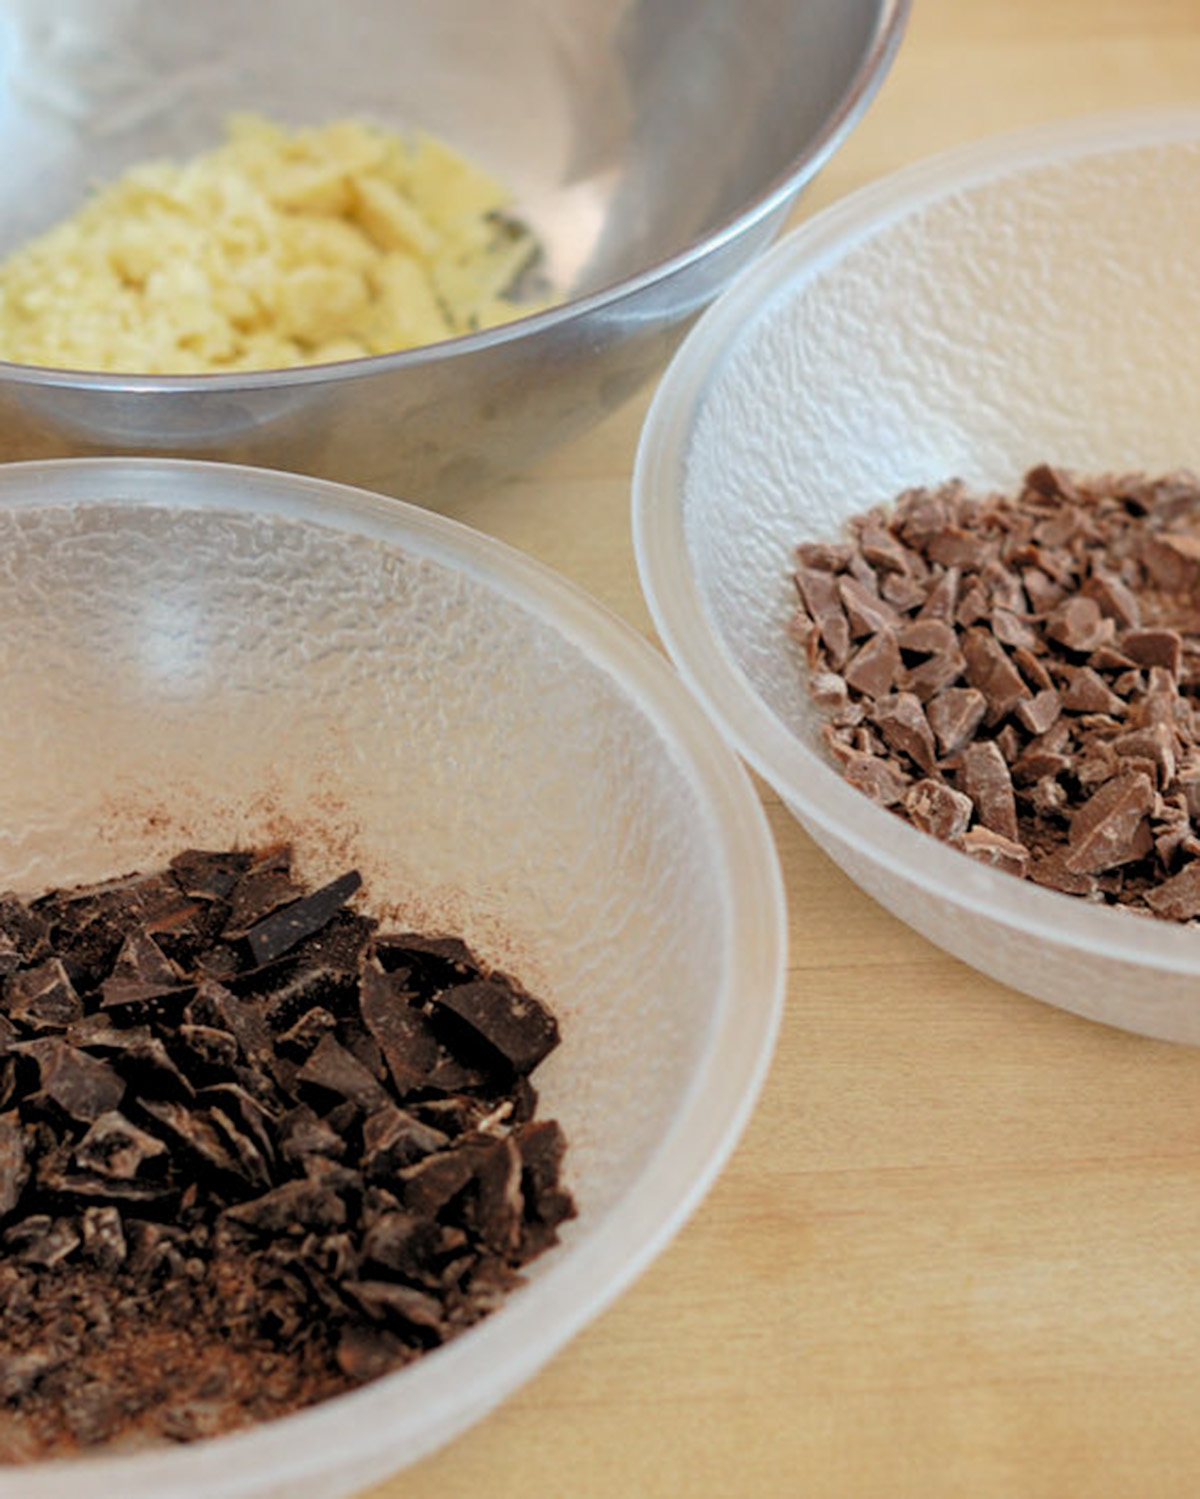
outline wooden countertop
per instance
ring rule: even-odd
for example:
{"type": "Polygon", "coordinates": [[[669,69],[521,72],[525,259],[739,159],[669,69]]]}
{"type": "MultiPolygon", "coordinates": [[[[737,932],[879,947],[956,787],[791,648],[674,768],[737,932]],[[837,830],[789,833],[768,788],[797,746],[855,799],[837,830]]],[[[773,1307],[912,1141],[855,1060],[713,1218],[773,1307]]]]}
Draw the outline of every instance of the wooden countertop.
{"type": "MultiPolygon", "coordinates": [[[[497,1412],[439,1453],[370,1491],[372,1499],[767,1499],[788,1494],[810,1499],[1195,1497],[1200,1474],[1200,1054],[1104,1029],[1019,996],[942,954],[863,897],[767,796],[789,892],[791,957],[787,1014],[777,1054],[757,1112],[731,1163],[693,1220],[638,1284],[497,1412]]],[[[914,158],[985,133],[1074,113],[1167,101],[1200,103],[1200,0],[918,0],[905,42],[875,104],[803,202],[804,215],[914,158]]],[[[640,397],[589,436],[488,497],[456,506],[458,517],[528,550],[649,633],[627,534],[630,467],[647,397],[640,397]]]]}

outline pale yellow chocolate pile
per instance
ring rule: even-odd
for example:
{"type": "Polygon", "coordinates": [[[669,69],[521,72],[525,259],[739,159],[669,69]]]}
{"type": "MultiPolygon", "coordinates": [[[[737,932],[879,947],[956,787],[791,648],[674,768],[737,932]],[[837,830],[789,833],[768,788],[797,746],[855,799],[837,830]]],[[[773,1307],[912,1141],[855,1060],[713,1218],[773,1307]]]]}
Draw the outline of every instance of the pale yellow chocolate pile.
{"type": "Polygon", "coordinates": [[[13,362],[109,372],[190,373],[274,368],[346,359],[418,346],[507,321],[532,309],[505,299],[505,292],[537,253],[534,238],[504,212],[511,198],[502,184],[435,138],[422,133],[407,139],[354,119],[290,131],[256,116],[235,116],[221,147],[183,163],[160,161],[143,163],[97,191],[68,219],[12,254],[0,267],[0,357],[13,362]]]}

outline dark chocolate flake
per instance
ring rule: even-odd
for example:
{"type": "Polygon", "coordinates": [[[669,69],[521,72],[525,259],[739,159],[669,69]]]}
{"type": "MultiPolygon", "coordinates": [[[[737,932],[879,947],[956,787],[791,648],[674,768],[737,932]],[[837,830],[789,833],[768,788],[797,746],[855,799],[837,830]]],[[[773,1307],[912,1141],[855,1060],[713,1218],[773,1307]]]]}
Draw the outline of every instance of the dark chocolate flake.
{"type": "Polygon", "coordinates": [[[54,956],[34,967],[15,972],[5,981],[3,989],[3,1008],[9,1018],[37,1031],[63,1030],[83,1014],[83,1005],[60,959],[54,956]]]}
{"type": "Polygon", "coordinates": [[[296,1075],[297,1084],[309,1090],[334,1094],[366,1110],[378,1109],[389,1101],[387,1092],[363,1065],[331,1035],[324,1035],[296,1075]]]}
{"type": "Polygon", "coordinates": [[[84,1122],[92,1122],[107,1112],[118,1108],[126,1091],[126,1084],[110,1065],[69,1044],[59,1037],[46,1037],[22,1043],[12,1049],[34,1059],[38,1067],[42,1089],[67,1115],[84,1122]]]}
{"type": "Polygon", "coordinates": [[[369,1177],[385,1180],[396,1175],[400,1169],[447,1147],[451,1143],[447,1134],[388,1102],[363,1122],[363,1169],[369,1177]]]}
{"type": "Polygon", "coordinates": [[[300,1228],[327,1229],[343,1227],[347,1216],[345,1203],[329,1185],[318,1181],[297,1180],[287,1182],[265,1194],[227,1209],[225,1216],[232,1221],[262,1233],[272,1234],[300,1228]]]}
{"type": "Polygon", "coordinates": [[[29,1174],[25,1137],[17,1113],[0,1114],[0,1222],[16,1209],[29,1174]]]}
{"type": "Polygon", "coordinates": [[[98,1116],[74,1151],[75,1162],[83,1171],[106,1177],[128,1180],[136,1176],[147,1162],[166,1157],[167,1149],[161,1140],[134,1125],[120,1113],[114,1110],[98,1116]]]}
{"type": "Polygon", "coordinates": [[[362,884],[359,872],[353,869],[310,894],[278,909],[244,932],[245,939],[256,962],[262,964],[270,962],[325,926],[362,884]]]}

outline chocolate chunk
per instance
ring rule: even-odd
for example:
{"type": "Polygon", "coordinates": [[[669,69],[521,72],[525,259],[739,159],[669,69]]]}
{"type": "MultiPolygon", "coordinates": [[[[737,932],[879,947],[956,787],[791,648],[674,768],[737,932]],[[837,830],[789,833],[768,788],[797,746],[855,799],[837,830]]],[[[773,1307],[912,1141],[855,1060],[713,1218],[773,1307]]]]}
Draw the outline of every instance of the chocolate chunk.
{"type": "Polygon", "coordinates": [[[45,1214],[36,1214],[11,1225],[3,1234],[4,1243],[17,1259],[23,1263],[48,1269],[54,1267],[71,1256],[81,1244],[80,1235],[69,1220],[64,1218],[54,1219],[45,1214]]]}
{"type": "Polygon", "coordinates": [[[844,669],[844,682],[869,697],[880,697],[890,691],[901,670],[901,655],[894,633],[889,630],[884,630],[867,641],[847,663],[844,669]]]}
{"type": "Polygon", "coordinates": [[[1161,666],[1177,678],[1181,670],[1183,640],[1178,631],[1170,629],[1141,629],[1127,631],[1121,640],[1121,648],[1135,663],[1145,666],[1161,666]]]}
{"type": "Polygon", "coordinates": [[[226,1218],[262,1233],[279,1233],[294,1227],[305,1227],[319,1230],[341,1227],[346,1221],[346,1205],[329,1185],[309,1180],[296,1180],[287,1182],[259,1197],[233,1206],[226,1210],[226,1218]]]}
{"type": "Polygon", "coordinates": [[[166,1147],[160,1139],[138,1128],[120,1113],[114,1110],[100,1115],[92,1124],[75,1150],[74,1159],[81,1169],[101,1176],[126,1180],[135,1177],[146,1162],[167,1155],[166,1147]]]}
{"type": "Polygon", "coordinates": [[[859,543],[862,554],[871,564],[882,572],[908,573],[913,563],[912,555],[886,528],[879,526],[867,526],[860,532],[859,543]]]}
{"type": "Polygon", "coordinates": [[[351,1324],[340,1331],[335,1355],[339,1369],[356,1384],[372,1380],[405,1362],[412,1356],[412,1350],[392,1333],[385,1329],[351,1324]]]}
{"type": "Polygon", "coordinates": [[[895,609],[877,594],[873,593],[852,577],[843,576],[837,580],[838,595],[848,622],[852,638],[862,638],[899,625],[900,617],[895,609]]]}
{"type": "Polygon", "coordinates": [[[202,1070],[223,1072],[231,1070],[236,1064],[240,1051],[237,1041],[231,1032],[221,1028],[182,1023],[177,1027],[176,1034],[180,1044],[188,1054],[190,1067],[199,1066],[202,1070]]]}
{"type": "Polygon", "coordinates": [[[995,743],[990,741],[979,741],[968,746],[961,756],[960,788],[975,806],[981,825],[1013,842],[1019,841],[1015,804],[1011,775],[1004,757],[995,743]]]}
{"type": "Polygon", "coordinates": [[[1029,851],[1023,844],[984,826],[976,826],[960,837],[957,846],[976,860],[1013,875],[1023,877],[1029,868],[1029,851]]]}
{"type": "Polygon", "coordinates": [[[190,986],[175,984],[167,985],[152,983],[126,976],[115,975],[104,979],[101,985],[102,1007],[107,1010],[120,1010],[139,1015],[143,1015],[158,1011],[167,1012],[173,1005],[181,1008],[192,992],[190,986]]]}
{"type": "Polygon", "coordinates": [[[1187,535],[1153,534],[1144,541],[1141,554],[1141,560],[1153,582],[1170,593],[1183,593],[1200,588],[1200,537],[1187,535]]]}
{"type": "Polygon", "coordinates": [[[6,952],[15,953],[21,965],[33,965],[50,955],[50,927],[42,915],[30,909],[21,899],[11,892],[0,893],[0,934],[5,940],[6,952]]]}
{"type": "Polygon", "coordinates": [[[277,909],[243,933],[255,961],[260,964],[268,963],[326,925],[352,895],[360,888],[362,881],[358,871],[349,871],[318,890],[277,909]]]}
{"type": "Polygon", "coordinates": [[[129,1078],[136,1078],[141,1086],[156,1092],[180,1092],[190,1096],[193,1090],[191,1083],[171,1058],[163,1041],[146,1026],[116,1026],[106,1012],[86,1016],[68,1029],[67,1040],[84,1050],[100,1052],[119,1063],[119,1069],[129,1078]]]}
{"type": "Polygon", "coordinates": [[[474,1195],[465,1219],[486,1246],[498,1255],[512,1254],[520,1243],[524,1213],[522,1186],[522,1160],[516,1144],[509,1136],[475,1145],[474,1195]]]}
{"type": "Polygon", "coordinates": [[[1053,688],[1054,682],[1043,660],[1032,651],[1019,647],[1013,651],[1013,660],[1025,680],[1031,687],[1035,694],[1053,688]]]}
{"type": "Polygon", "coordinates": [[[231,1174],[237,1174],[237,1169],[207,1113],[170,1100],[142,1099],[141,1108],[170,1133],[177,1141],[187,1147],[200,1163],[231,1174]]]}
{"type": "Polygon", "coordinates": [[[195,998],[185,1011],[190,1021],[226,1030],[235,1037],[243,1054],[252,1065],[261,1065],[273,1057],[274,1050],[271,1032],[260,1010],[239,998],[222,985],[211,980],[203,980],[197,988],[195,998]]]}
{"type": "Polygon", "coordinates": [[[1091,652],[1112,639],[1113,629],[1112,622],[1104,617],[1096,600],[1083,594],[1076,594],[1064,600],[1049,615],[1044,626],[1046,635],[1069,650],[1084,654],[1091,652]]]}
{"type": "Polygon", "coordinates": [[[847,567],[854,554],[854,549],[849,543],[806,542],[797,546],[795,553],[797,561],[803,566],[838,574],[847,567]]]}
{"type": "Polygon", "coordinates": [[[842,668],[848,659],[851,639],[850,629],[839,598],[837,582],[832,575],[821,569],[812,569],[801,565],[794,572],[795,581],[801,597],[815,625],[831,666],[836,669],[842,668]]]}
{"type": "Polygon", "coordinates": [[[181,976],[148,931],[140,930],[127,935],[119,950],[113,966],[112,977],[131,979],[151,988],[173,988],[179,986],[181,976]]]}
{"type": "Polygon", "coordinates": [[[1003,648],[990,634],[978,627],[967,631],[961,644],[966,666],[968,684],[982,692],[988,704],[987,722],[994,724],[1002,720],[1021,700],[1031,695],[1016,667],[1003,648]]]}
{"type": "Polygon", "coordinates": [[[363,1254],[367,1263],[410,1278],[420,1277],[432,1263],[442,1242],[442,1230],[432,1219],[398,1210],[382,1213],[371,1225],[363,1238],[363,1254]]]}
{"type": "Polygon", "coordinates": [[[297,1083],[320,1092],[331,1093],[347,1100],[367,1111],[378,1109],[388,1103],[388,1094],[379,1082],[332,1035],[324,1035],[297,1074],[297,1083]]]}
{"type": "Polygon", "coordinates": [[[402,1095],[424,1085],[438,1060],[440,1049],[437,1038],[424,1014],[410,1005],[406,972],[387,973],[375,962],[364,967],[360,993],[360,1004],[363,1021],[380,1046],[397,1091],[402,1095]]]}
{"type": "Polygon", "coordinates": [[[958,638],[953,628],[942,619],[923,615],[896,628],[897,643],[906,656],[944,656],[958,651],[958,638]]]}
{"type": "Polygon", "coordinates": [[[279,1126],[279,1150],[285,1160],[302,1163],[311,1156],[323,1156],[335,1159],[342,1157],[346,1151],[346,1141],[327,1121],[320,1118],[306,1105],[300,1105],[284,1117],[279,1126]]]}
{"type": "Polygon", "coordinates": [[[363,1123],[363,1169],[369,1177],[385,1180],[396,1175],[401,1168],[447,1147],[450,1142],[446,1134],[392,1104],[388,1103],[368,1117],[363,1123]]]}
{"type": "Polygon", "coordinates": [[[1062,710],[1062,701],[1059,693],[1051,687],[1038,692],[1031,698],[1017,704],[1013,711],[1023,727],[1033,734],[1038,735],[1044,734],[1057,720],[1062,710]]]}
{"type": "Polygon", "coordinates": [[[6,981],[3,988],[3,1007],[9,1018],[37,1031],[64,1030],[84,1013],[82,1003],[61,961],[55,956],[36,966],[13,973],[6,981]]]}
{"type": "Polygon", "coordinates": [[[936,756],[933,732],[920,701],[913,693],[899,692],[880,699],[875,704],[874,719],[887,744],[894,752],[905,755],[921,769],[927,771],[932,769],[936,756]]]}
{"type": "Polygon", "coordinates": [[[1061,708],[1071,712],[1119,714],[1123,712],[1125,705],[1114,693],[1110,691],[1099,674],[1089,667],[1063,669],[1063,684],[1060,693],[1061,708]]]}
{"type": "Polygon", "coordinates": [[[346,1283],[343,1288],[363,1309],[370,1316],[434,1334],[435,1341],[440,1341],[448,1332],[446,1320],[440,1303],[433,1297],[415,1288],[388,1281],[357,1281],[346,1283]]]}
{"type": "Polygon", "coordinates": [[[229,897],[240,878],[252,867],[255,858],[250,852],[193,850],[184,850],[170,861],[170,867],[182,892],[189,897],[211,900],[224,900],[229,897]]]}
{"type": "Polygon", "coordinates": [[[1146,891],[1144,897],[1146,904],[1158,915],[1174,920],[1187,920],[1200,916],[1200,858],[1185,866],[1180,872],[1157,887],[1146,891]]]}
{"type": "Polygon", "coordinates": [[[102,1270],[110,1272],[117,1270],[127,1258],[127,1247],[120,1212],[114,1205],[86,1207],[80,1218],[81,1246],[83,1255],[91,1260],[102,1270]]]}
{"type": "Polygon", "coordinates": [[[29,1174],[24,1134],[17,1113],[0,1114],[0,1222],[12,1214],[19,1202],[29,1174]]]}
{"type": "Polygon", "coordinates": [[[1088,597],[1095,600],[1102,613],[1122,627],[1136,627],[1140,624],[1141,612],[1137,597],[1125,584],[1117,574],[1094,565],[1091,574],[1082,584],[1082,591],[1088,597]]]}
{"type": "Polygon", "coordinates": [[[479,980],[455,986],[434,997],[439,1010],[451,1012],[499,1053],[517,1073],[529,1073],[559,1042],[558,1026],[549,1010],[535,998],[513,983],[494,980],[479,980]]]}
{"type": "Polygon", "coordinates": [[[948,688],[932,699],[926,707],[927,719],[936,737],[938,748],[942,756],[948,758],[958,755],[971,740],[985,718],[987,711],[987,700],[981,692],[974,688],[948,688]]]}
{"type": "MultiPolygon", "coordinates": [[[[306,1013],[315,1009],[339,1013],[353,1004],[356,986],[354,977],[339,970],[332,970],[320,965],[310,966],[301,964],[276,986],[272,975],[270,994],[264,1009],[264,1017],[272,1030],[279,1032],[290,1031],[306,1013]]],[[[260,972],[255,984],[265,982],[266,976],[260,972]]],[[[240,988],[245,980],[230,980],[240,988]]]]}
{"type": "Polygon", "coordinates": [[[950,626],[956,617],[959,602],[960,572],[955,566],[944,570],[936,579],[916,609],[916,620],[938,620],[950,626]]]}
{"type": "Polygon", "coordinates": [[[834,672],[821,672],[813,675],[810,680],[810,691],[813,701],[820,707],[835,714],[849,704],[849,689],[845,678],[834,672]]]}
{"type": "Polygon", "coordinates": [[[430,1218],[435,1217],[473,1179],[474,1163],[468,1150],[457,1148],[429,1156],[398,1173],[396,1180],[404,1206],[411,1211],[430,1218]]]}
{"type": "Polygon", "coordinates": [[[905,813],[916,828],[951,843],[968,829],[975,808],[970,798],[939,781],[924,779],[910,786],[904,798],[905,813]]]}
{"type": "Polygon", "coordinates": [[[303,1058],[308,1057],[324,1035],[336,1033],[338,1022],[334,1015],[320,1005],[306,1011],[294,1025],[280,1036],[277,1044],[279,1049],[303,1058]]]}
{"type": "Polygon", "coordinates": [[[883,806],[889,806],[902,801],[909,784],[909,777],[895,764],[876,755],[864,752],[852,752],[848,755],[839,757],[843,775],[848,782],[883,806]]]}
{"type": "Polygon", "coordinates": [[[43,1091],[68,1115],[83,1122],[92,1122],[108,1111],[118,1108],[125,1093],[125,1083],[109,1065],[70,1045],[60,1037],[47,1037],[21,1043],[13,1049],[34,1059],[38,1067],[43,1091]]]}
{"type": "Polygon", "coordinates": [[[255,1189],[268,1188],[272,1182],[272,1175],[267,1156],[258,1146],[249,1133],[243,1131],[233,1119],[218,1107],[212,1107],[207,1118],[226,1151],[234,1172],[255,1189]]]}
{"type": "Polygon", "coordinates": [[[1147,775],[1135,773],[1119,775],[1108,781],[1074,814],[1071,820],[1066,867],[1073,873],[1092,874],[1116,867],[1139,855],[1139,833],[1145,826],[1145,820],[1154,805],[1154,786],[1147,775]]]}

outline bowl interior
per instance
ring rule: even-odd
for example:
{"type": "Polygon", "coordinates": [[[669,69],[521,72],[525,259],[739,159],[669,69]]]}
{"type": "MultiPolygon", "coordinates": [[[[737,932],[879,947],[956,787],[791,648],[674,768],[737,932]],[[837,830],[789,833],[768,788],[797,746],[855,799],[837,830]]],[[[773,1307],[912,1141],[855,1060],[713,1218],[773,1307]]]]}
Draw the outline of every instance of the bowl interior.
{"type": "MultiPolygon", "coordinates": [[[[364,1423],[341,1415],[336,1453],[345,1489],[367,1480],[351,1462],[356,1447],[389,1442],[390,1465],[421,1450],[446,1414],[502,1392],[478,1345],[517,1379],[627,1280],[696,1198],[728,1144],[669,1146],[691,1108],[715,1109],[722,1141],[745,1112],[765,1059],[781,982],[777,878],[765,826],[745,779],[646,644],[524,559],[440,519],[332,486],[228,466],[115,461],[5,466],[0,475],[0,645],[6,707],[0,718],[0,887],[26,892],[152,866],[180,848],[291,838],[313,878],[357,865],[376,912],[408,928],[461,932],[481,953],[543,994],[559,1015],[565,1041],[537,1074],[543,1112],[560,1119],[569,1139],[568,1174],[581,1211],[558,1249],[530,1268],[549,1300],[529,1312],[513,1297],[507,1340],[488,1323],[445,1351],[460,1367],[448,1386],[436,1355],[392,1378],[405,1381],[404,1413],[385,1403],[364,1423]],[[710,1073],[746,947],[756,951],[760,974],[739,988],[734,1095],[710,1073]],[[758,886],[769,916],[745,928],[737,882],[758,886]],[[635,1191],[657,1158],[674,1184],[635,1191]],[[723,783],[741,814],[720,807],[723,783]]],[[[324,1451],[300,1434],[272,1453],[324,1451]]],[[[388,1400],[370,1389],[337,1405],[388,1400]]]]}
{"type": "Polygon", "coordinates": [[[952,190],[931,177],[924,200],[886,204],[841,235],[835,222],[786,246],[756,288],[764,305],[724,355],[705,393],[689,440],[686,517],[689,552],[714,628],[774,712],[789,723],[812,723],[805,689],[778,637],[793,598],[787,562],[797,541],[835,535],[846,518],[915,485],[960,476],[973,486],[1010,488],[1041,459],[1089,472],[1168,469],[1200,462],[1200,341],[1183,335],[1200,317],[1195,245],[1200,234],[1200,127],[1196,139],[1082,152],[995,170],[952,190]]]}
{"type": "Polygon", "coordinates": [[[396,128],[427,127],[504,177],[547,246],[547,270],[559,291],[577,293],[608,285],[677,253],[756,201],[820,140],[855,85],[894,5],[887,0],[748,0],[736,7],[714,0],[681,5],[669,0],[511,0],[504,5],[468,0],[438,7],[415,0],[211,0],[201,7],[182,0],[3,0],[0,4],[0,141],[9,168],[0,187],[0,253],[74,209],[90,185],[145,157],[191,153],[216,143],[229,111],[253,109],[290,124],[314,123],[343,114],[366,114],[396,128]]]}
{"type": "MultiPolygon", "coordinates": [[[[1189,335],[1200,314],[1196,251],[1200,229],[1200,116],[1171,114],[1084,122],[966,148],[867,189],[794,232],[730,290],[692,332],[660,386],[643,437],[635,483],[639,562],[657,621],[677,662],[736,744],[862,884],[943,944],[1020,986],[1086,1009],[1102,980],[1073,952],[1051,953],[1055,941],[1193,977],[1200,968],[1196,933],[1112,915],[989,870],[919,834],[845,784],[822,753],[799,650],[785,632],[795,597],[790,574],[798,541],[837,537],[844,519],[916,485],[960,476],[974,486],[1013,489],[1026,469],[1042,459],[1089,472],[1168,469],[1200,463],[1200,342],[1189,335]],[[1045,937],[1040,976],[1027,938],[1045,937]],[[1007,954],[992,918],[1003,919],[1013,936],[1007,954]],[[981,917],[977,929],[961,919],[966,906],[981,917]]],[[[1124,973],[1127,1023],[1144,975],[1124,973]]]]}

